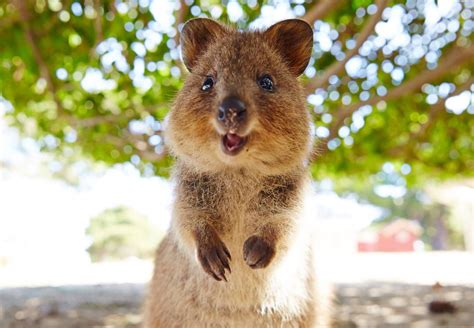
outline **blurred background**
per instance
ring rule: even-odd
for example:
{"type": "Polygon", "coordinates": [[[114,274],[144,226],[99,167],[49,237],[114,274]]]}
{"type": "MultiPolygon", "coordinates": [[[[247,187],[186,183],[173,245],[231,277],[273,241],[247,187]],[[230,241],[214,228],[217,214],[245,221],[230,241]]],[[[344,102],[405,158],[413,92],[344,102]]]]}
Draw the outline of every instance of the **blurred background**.
{"type": "Polygon", "coordinates": [[[409,0],[405,1],[371,0],[226,0],[115,0],[0,0],[0,327],[137,327],[141,321],[140,308],[146,282],[151,276],[153,251],[169,226],[172,189],[169,173],[173,160],[168,155],[161,133],[163,121],[187,73],[180,62],[179,31],[185,21],[194,17],[210,17],[243,29],[260,29],[285,18],[300,17],[314,26],[314,49],[311,61],[302,78],[314,124],[312,129],[316,142],[316,156],[311,166],[315,189],[314,218],[317,225],[320,275],[334,286],[335,306],[344,327],[455,327],[474,327],[474,0],[409,0]]]}

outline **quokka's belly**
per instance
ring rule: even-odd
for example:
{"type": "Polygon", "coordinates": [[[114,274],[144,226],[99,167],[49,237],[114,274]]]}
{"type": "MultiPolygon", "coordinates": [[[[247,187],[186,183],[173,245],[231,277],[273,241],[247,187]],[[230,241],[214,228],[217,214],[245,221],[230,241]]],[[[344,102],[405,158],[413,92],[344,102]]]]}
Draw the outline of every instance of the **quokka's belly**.
{"type": "Polygon", "coordinates": [[[158,249],[154,275],[149,290],[146,313],[146,327],[281,327],[301,327],[308,320],[312,299],[311,273],[306,255],[295,256],[290,248],[288,254],[278,257],[267,269],[253,270],[247,266],[238,252],[239,247],[230,242],[229,248],[232,254],[231,273],[226,274],[228,282],[216,281],[205,273],[197,262],[178,248],[170,236],[167,236],[158,249]]]}

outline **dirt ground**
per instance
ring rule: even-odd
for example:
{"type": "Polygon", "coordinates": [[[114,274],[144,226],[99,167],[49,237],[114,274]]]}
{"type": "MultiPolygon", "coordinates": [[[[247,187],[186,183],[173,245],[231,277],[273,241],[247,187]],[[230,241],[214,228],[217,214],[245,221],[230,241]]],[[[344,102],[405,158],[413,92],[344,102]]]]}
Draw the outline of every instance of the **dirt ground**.
{"type": "MultiPolygon", "coordinates": [[[[118,284],[114,285],[102,285],[20,288],[10,288],[0,289],[0,328],[54,328],[139,327],[141,322],[141,305],[145,288],[143,284],[118,284]]],[[[394,283],[373,283],[340,284],[335,287],[335,308],[340,327],[348,328],[359,327],[430,327],[474,327],[474,287],[451,286],[442,288],[440,292],[434,292],[430,286],[402,284],[394,283]],[[458,309],[455,314],[430,314],[427,306],[433,299],[441,297],[450,302],[458,309]]]]}
{"type": "Polygon", "coordinates": [[[0,289],[0,328],[76,328],[109,327],[138,327],[141,321],[140,309],[144,293],[144,284],[121,284],[119,285],[102,285],[80,286],[21,288],[0,289]]]}
{"type": "Polygon", "coordinates": [[[446,286],[438,290],[433,290],[432,286],[403,284],[397,283],[372,282],[359,284],[341,284],[336,287],[336,314],[338,319],[345,323],[340,327],[362,327],[366,328],[379,327],[403,327],[426,328],[447,327],[451,328],[464,327],[474,327],[474,287],[458,286],[446,286]],[[434,300],[447,301],[455,307],[455,313],[433,314],[428,310],[428,305],[434,300]]]}

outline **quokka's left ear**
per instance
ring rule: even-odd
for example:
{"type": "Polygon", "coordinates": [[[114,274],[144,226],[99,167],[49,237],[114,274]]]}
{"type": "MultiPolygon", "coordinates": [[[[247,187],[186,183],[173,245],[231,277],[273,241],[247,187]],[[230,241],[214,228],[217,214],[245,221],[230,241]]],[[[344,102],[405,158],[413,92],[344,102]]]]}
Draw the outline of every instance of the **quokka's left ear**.
{"type": "Polygon", "coordinates": [[[305,21],[298,19],[288,19],[274,24],[263,33],[271,46],[275,47],[287,64],[291,72],[297,76],[301,75],[307,66],[311,56],[313,41],[313,31],[310,25],[305,21]]]}

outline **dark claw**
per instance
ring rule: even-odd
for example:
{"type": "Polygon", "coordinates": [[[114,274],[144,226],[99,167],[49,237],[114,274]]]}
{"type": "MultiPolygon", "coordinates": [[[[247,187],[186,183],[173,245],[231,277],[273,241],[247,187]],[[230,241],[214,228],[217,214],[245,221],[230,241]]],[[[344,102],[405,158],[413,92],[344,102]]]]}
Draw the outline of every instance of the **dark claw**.
{"type": "Polygon", "coordinates": [[[218,281],[221,281],[222,279],[222,278],[216,275],[216,274],[211,271],[210,273],[213,278],[218,281]]]}
{"type": "Polygon", "coordinates": [[[252,269],[263,268],[267,267],[275,255],[275,251],[272,245],[261,237],[257,236],[251,236],[245,241],[243,249],[243,256],[245,261],[252,269]]]}
{"type": "Polygon", "coordinates": [[[231,273],[231,271],[229,263],[229,259],[230,259],[228,254],[229,253],[224,250],[219,252],[218,251],[217,255],[223,266],[226,269],[231,273]]]}
{"type": "Polygon", "coordinates": [[[226,269],[231,273],[229,262],[230,258],[230,254],[227,248],[221,240],[215,235],[213,239],[206,242],[201,243],[198,247],[197,251],[198,259],[202,266],[205,272],[218,281],[222,280],[227,281],[225,274],[226,269]]]}
{"type": "Polygon", "coordinates": [[[221,277],[227,282],[227,281],[226,277],[223,273],[221,277]]]}
{"type": "Polygon", "coordinates": [[[215,279],[219,281],[221,281],[221,277],[220,279],[212,270],[207,260],[204,258],[201,262],[201,264],[205,272],[212,276],[215,279]]]}
{"type": "Polygon", "coordinates": [[[229,259],[230,260],[232,260],[231,255],[229,251],[225,245],[224,244],[224,248],[223,249],[225,253],[229,259]]]}

